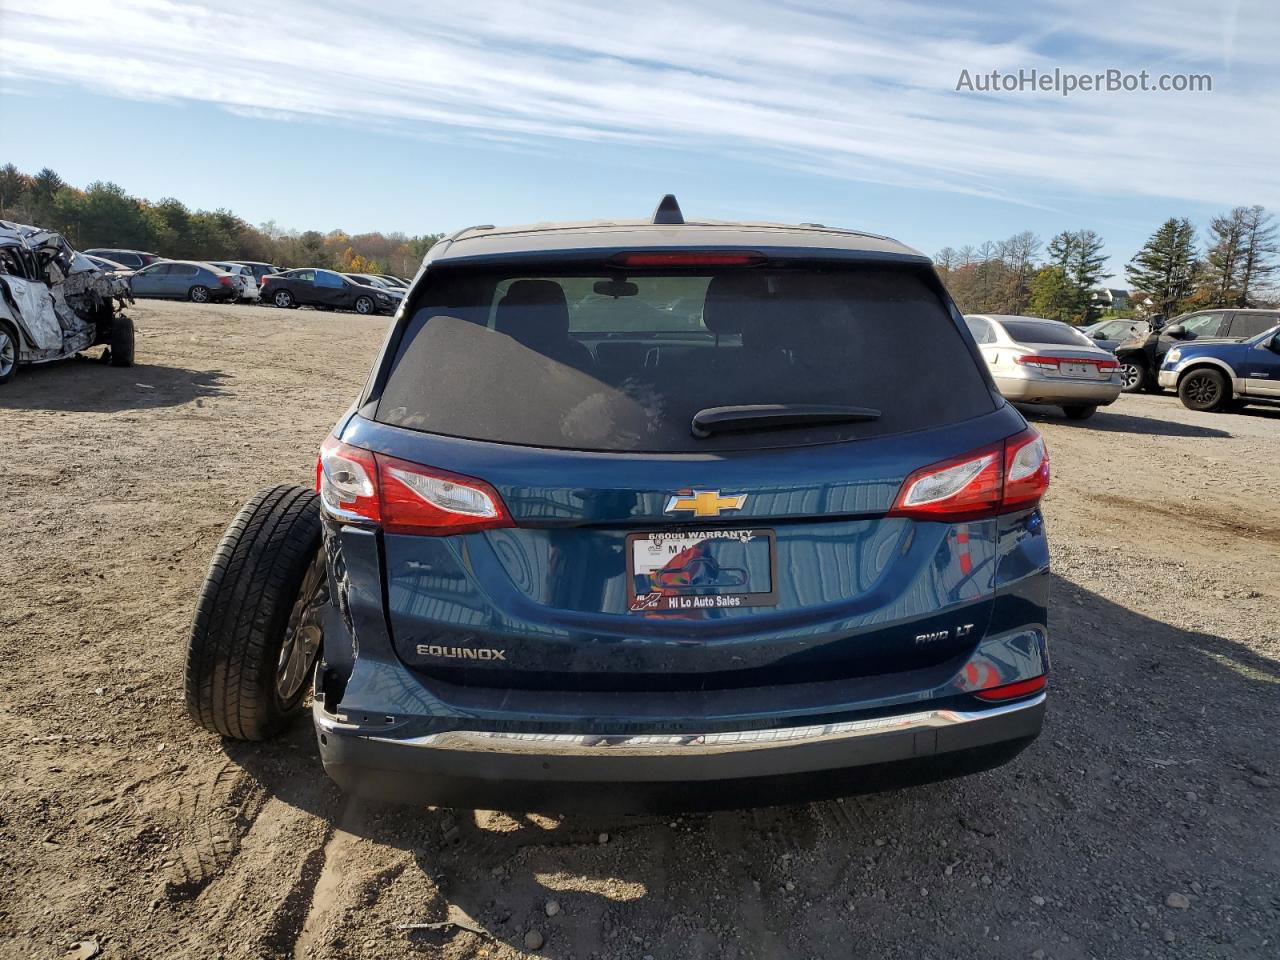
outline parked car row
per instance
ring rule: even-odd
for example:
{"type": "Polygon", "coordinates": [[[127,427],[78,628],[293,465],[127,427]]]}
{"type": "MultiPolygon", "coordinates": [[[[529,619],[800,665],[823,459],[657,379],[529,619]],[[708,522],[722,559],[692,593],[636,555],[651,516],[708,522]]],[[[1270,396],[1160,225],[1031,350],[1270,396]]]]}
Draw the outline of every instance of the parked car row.
{"type": "Polygon", "coordinates": [[[1159,390],[1158,375],[1167,354],[1177,345],[1193,341],[1202,342],[1213,340],[1238,342],[1257,336],[1280,323],[1280,311],[1261,309],[1210,309],[1182,315],[1118,346],[1115,352],[1121,366],[1121,377],[1125,393],[1159,390]]]}
{"type": "Polygon", "coordinates": [[[304,305],[324,310],[351,310],[362,314],[393,313],[407,290],[409,281],[390,275],[345,273],[319,268],[284,270],[267,262],[222,260],[215,261],[169,260],[150,252],[117,248],[95,248],[85,253],[100,269],[128,278],[136,297],[188,300],[199,303],[239,301],[271,303],[284,309],[304,305]]]}
{"type": "Polygon", "coordinates": [[[1202,411],[1234,411],[1253,403],[1280,403],[1280,309],[1211,309],[1184,315],[1167,324],[1115,318],[1081,329],[1057,321],[1021,316],[970,315],[965,318],[998,388],[1010,401],[1061,406],[1070,419],[1087,419],[1099,406],[1113,403],[1120,392],[1155,392],[1173,388],[1187,408],[1202,411]]]}

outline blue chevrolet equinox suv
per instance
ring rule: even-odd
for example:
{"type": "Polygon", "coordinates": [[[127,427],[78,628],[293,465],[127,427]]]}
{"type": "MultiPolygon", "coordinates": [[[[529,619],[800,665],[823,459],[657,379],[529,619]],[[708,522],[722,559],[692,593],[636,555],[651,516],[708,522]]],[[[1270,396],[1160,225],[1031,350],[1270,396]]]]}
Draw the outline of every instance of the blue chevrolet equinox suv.
{"type": "Polygon", "coordinates": [[[668,196],[650,220],[462,230],[427,253],[362,392],[320,448],[315,487],[277,486],[249,500],[220,543],[195,613],[186,666],[186,703],[196,722],[225,736],[256,741],[279,733],[308,697],[325,770],[346,792],[382,800],[516,811],[645,811],[753,806],[877,790],[988,769],[1013,759],[1040,732],[1046,700],[1048,555],[1040,503],[1050,480],[1044,441],[996,391],[964,322],[926,257],[888,238],[826,227],[686,221],[668,196]]]}

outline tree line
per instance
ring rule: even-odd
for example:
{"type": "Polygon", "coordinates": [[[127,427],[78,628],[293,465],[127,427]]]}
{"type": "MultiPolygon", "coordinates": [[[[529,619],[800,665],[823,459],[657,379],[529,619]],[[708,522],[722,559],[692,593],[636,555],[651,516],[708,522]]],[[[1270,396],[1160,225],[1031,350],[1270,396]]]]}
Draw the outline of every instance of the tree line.
{"type": "Polygon", "coordinates": [[[97,180],[81,190],[68,184],[49,167],[29,176],[11,163],[0,168],[0,219],[32,224],[64,234],[75,248],[115,247],[151,251],[172,259],[265,261],[283,267],[322,267],[346,272],[414,275],[426,251],[443,235],[439,234],[412,235],[374,232],[350,235],[342,231],[284,230],[271,221],[254,227],[228,209],[193,210],[174,197],[153,202],[129,195],[119,184],[97,180]]]}
{"type": "MultiPolygon", "coordinates": [[[[1194,309],[1225,306],[1246,307],[1270,304],[1278,294],[1269,284],[1280,268],[1276,223],[1273,215],[1258,205],[1235,208],[1211,219],[1202,252],[1189,218],[1169,218],[1151,236],[1125,267],[1132,307],[1117,312],[1121,315],[1158,311],[1169,317],[1194,309]]],[[[1028,230],[1002,241],[939,251],[933,261],[961,311],[968,313],[1028,314],[1082,325],[1098,318],[1104,309],[1095,295],[1106,263],[1103,239],[1094,230],[1062,231],[1045,244],[1028,230]]]]}

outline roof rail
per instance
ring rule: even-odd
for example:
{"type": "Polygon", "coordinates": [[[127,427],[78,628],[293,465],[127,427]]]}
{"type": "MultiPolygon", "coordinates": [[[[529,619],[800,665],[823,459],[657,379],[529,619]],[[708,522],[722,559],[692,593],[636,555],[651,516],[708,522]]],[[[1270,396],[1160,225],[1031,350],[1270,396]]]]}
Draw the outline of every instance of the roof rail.
{"type": "Polygon", "coordinates": [[[673,194],[667,194],[662,197],[653,215],[651,222],[656,225],[676,225],[685,223],[680,207],[676,198],[673,194]]]}
{"type": "Polygon", "coordinates": [[[494,228],[494,224],[479,224],[462,228],[444,238],[451,242],[457,239],[466,233],[472,230],[490,230],[494,228]]]}

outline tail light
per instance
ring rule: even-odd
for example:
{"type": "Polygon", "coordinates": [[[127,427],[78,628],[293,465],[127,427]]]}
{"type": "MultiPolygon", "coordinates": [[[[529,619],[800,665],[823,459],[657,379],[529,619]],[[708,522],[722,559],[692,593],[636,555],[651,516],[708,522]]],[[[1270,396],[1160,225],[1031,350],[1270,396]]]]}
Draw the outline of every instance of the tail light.
{"type": "Polygon", "coordinates": [[[377,524],[387,532],[442,536],[515,525],[496,490],[484,481],[405,461],[344,444],[331,436],[323,443],[317,463],[316,486],[326,510],[339,519],[377,524]]]}
{"type": "Polygon", "coordinates": [[[218,278],[219,286],[230,286],[233,281],[233,277],[225,275],[218,278]]]}
{"type": "Polygon", "coordinates": [[[1048,489],[1050,477],[1049,460],[1043,438],[1031,428],[1006,440],[917,470],[906,478],[889,515],[950,522],[973,520],[1031,507],[1038,503],[1048,489]]]}
{"type": "Polygon", "coordinates": [[[1057,357],[1037,355],[1018,355],[1013,357],[1014,362],[1022,365],[1045,370],[1059,370],[1062,363],[1092,364],[1102,371],[1113,371],[1118,369],[1119,364],[1116,360],[1073,357],[1057,357]]]}
{"type": "Polygon", "coordinates": [[[975,692],[975,696],[982,700],[990,702],[998,702],[1018,699],[1036,694],[1044,690],[1047,684],[1047,675],[1042,675],[1031,679],[1020,681],[975,692]]]}
{"type": "Polygon", "coordinates": [[[1022,355],[1013,357],[1015,363],[1040,369],[1055,370],[1059,369],[1059,358],[1034,355],[1022,355]]]}

